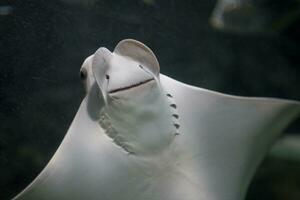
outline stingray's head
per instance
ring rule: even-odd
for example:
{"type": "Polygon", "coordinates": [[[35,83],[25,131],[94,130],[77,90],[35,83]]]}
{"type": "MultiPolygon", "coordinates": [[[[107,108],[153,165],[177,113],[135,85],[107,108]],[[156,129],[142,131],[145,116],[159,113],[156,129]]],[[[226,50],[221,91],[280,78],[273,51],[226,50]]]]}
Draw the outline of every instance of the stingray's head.
{"type": "Polygon", "coordinates": [[[115,48],[113,52],[111,52],[107,49],[102,47],[97,50],[93,56],[91,66],[94,78],[102,93],[104,98],[106,101],[110,99],[126,97],[143,93],[152,85],[158,84],[159,72],[159,65],[155,56],[151,50],[143,44],[134,40],[128,39],[120,42],[115,48]]]}

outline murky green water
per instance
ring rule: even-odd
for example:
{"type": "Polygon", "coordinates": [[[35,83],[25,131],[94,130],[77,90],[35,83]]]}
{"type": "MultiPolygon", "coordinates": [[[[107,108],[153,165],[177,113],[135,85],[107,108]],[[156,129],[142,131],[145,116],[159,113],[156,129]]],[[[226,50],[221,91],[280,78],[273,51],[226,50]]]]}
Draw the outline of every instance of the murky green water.
{"type": "MultiPolygon", "coordinates": [[[[39,0],[19,1],[5,1],[0,1],[0,171],[0,199],[8,199],[16,194],[28,184],[44,167],[60,143],[76,112],[83,95],[83,91],[78,75],[83,60],[101,46],[108,47],[111,51],[120,39],[131,38],[139,40],[151,47],[160,61],[161,72],[183,82],[218,91],[238,95],[279,97],[300,100],[300,68],[299,64],[300,42],[300,23],[297,13],[292,15],[293,19],[288,21],[279,29],[261,29],[248,31],[245,21],[240,27],[241,31],[216,29],[209,23],[217,2],[209,0],[172,0],[168,1],[152,0],[118,1],[98,0],[63,0],[43,1],[39,0]]],[[[300,164],[282,159],[269,158],[265,161],[251,185],[247,199],[252,200],[268,199],[277,200],[293,200],[300,199],[300,164]]],[[[282,1],[274,1],[262,12],[282,12],[284,16],[294,11],[282,1]]],[[[255,15],[255,20],[262,21],[264,16],[269,16],[268,21],[276,23],[279,19],[265,13],[262,15],[255,15]]],[[[290,131],[300,133],[300,123],[296,121],[290,131]]],[[[237,10],[245,15],[246,10],[237,10]]],[[[252,5],[261,6],[249,0],[252,5]]],[[[240,17],[235,13],[234,17],[240,17]]]]}

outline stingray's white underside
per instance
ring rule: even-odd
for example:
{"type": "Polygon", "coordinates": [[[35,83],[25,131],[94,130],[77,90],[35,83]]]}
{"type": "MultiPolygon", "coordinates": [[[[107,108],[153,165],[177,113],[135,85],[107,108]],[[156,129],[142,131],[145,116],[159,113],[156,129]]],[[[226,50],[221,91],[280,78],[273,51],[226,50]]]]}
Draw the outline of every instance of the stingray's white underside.
{"type": "Polygon", "coordinates": [[[95,100],[92,91],[87,95],[81,104],[77,114],[64,139],[57,151],[47,166],[35,180],[21,193],[14,199],[19,200],[29,200],[33,199],[44,200],[62,199],[71,200],[161,200],[240,200],[244,198],[250,180],[262,159],[276,138],[289,123],[300,114],[300,102],[286,100],[263,98],[249,98],[226,95],[187,85],[160,74],[160,81],[164,91],[171,94],[177,106],[177,110],[179,115],[180,133],[174,140],[171,153],[167,150],[158,155],[148,156],[141,156],[129,154],[113,143],[93,116],[93,112],[100,110],[103,105],[101,100],[95,100]]]}

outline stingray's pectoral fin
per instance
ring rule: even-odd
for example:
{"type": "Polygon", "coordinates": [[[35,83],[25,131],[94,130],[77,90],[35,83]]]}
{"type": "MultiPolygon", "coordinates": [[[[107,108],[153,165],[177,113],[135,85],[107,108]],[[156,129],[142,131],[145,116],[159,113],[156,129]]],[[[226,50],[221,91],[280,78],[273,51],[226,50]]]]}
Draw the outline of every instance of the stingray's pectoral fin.
{"type": "Polygon", "coordinates": [[[62,143],[48,164],[35,180],[18,195],[13,200],[31,200],[70,199],[78,199],[78,195],[70,190],[75,191],[81,187],[87,187],[78,182],[77,177],[80,177],[84,174],[89,174],[89,166],[86,164],[89,159],[94,160],[94,155],[90,149],[97,149],[98,147],[97,143],[98,139],[101,135],[101,131],[99,135],[94,131],[86,131],[90,129],[99,130],[96,123],[91,117],[88,104],[92,104],[87,96],[82,103],[71,126],[70,127],[62,143]]]}
{"type": "Polygon", "coordinates": [[[182,162],[184,172],[194,180],[205,186],[205,190],[202,192],[206,199],[217,199],[230,200],[243,199],[250,181],[256,169],[272,145],[285,128],[300,115],[300,103],[295,101],[267,98],[250,98],[227,95],[183,84],[165,76],[161,76],[161,82],[165,90],[173,96],[176,101],[177,109],[180,115],[181,134],[178,138],[178,144],[184,146],[184,159],[182,162]]]}
{"type": "MultiPolygon", "coordinates": [[[[83,101],[62,143],[49,163],[37,178],[22,192],[13,199],[16,200],[80,200],[87,199],[94,200],[99,199],[104,200],[117,199],[121,199],[121,196],[138,195],[133,192],[128,194],[129,190],[139,191],[131,189],[141,187],[138,183],[143,184],[144,176],[135,166],[124,152],[117,148],[105,134],[103,130],[99,125],[98,121],[93,119],[93,117],[98,117],[93,114],[91,116],[89,105],[95,103],[89,101],[87,96],[83,101]]],[[[101,107],[100,104],[97,108],[101,107]]],[[[127,199],[131,199],[129,196],[127,199]]]]}

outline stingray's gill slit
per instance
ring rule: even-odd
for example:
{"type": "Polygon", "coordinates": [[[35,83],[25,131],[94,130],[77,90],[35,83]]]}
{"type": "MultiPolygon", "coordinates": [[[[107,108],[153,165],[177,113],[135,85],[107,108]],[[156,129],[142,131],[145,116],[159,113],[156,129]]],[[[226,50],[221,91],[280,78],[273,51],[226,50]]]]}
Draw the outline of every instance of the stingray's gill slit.
{"type": "Polygon", "coordinates": [[[168,93],[167,93],[166,96],[172,98],[174,97],[170,94],[168,93]]]}
{"type": "Polygon", "coordinates": [[[174,126],[177,128],[175,129],[179,129],[180,125],[176,123],[174,123],[174,126]]]}
{"type": "Polygon", "coordinates": [[[179,128],[180,128],[179,117],[178,111],[176,103],[172,94],[168,93],[166,95],[168,98],[169,103],[170,107],[170,109],[172,114],[171,118],[172,116],[173,125],[175,128],[175,130],[174,135],[176,136],[180,135],[179,128]]]}
{"type": "Polygon", "coordinates": [[[171,107],[175,109],[177,108],[177,105],[175,104],[170,104],[170,108],[171,107]]]}
{"type": "Polygon", "coordinates": [[[119,147],[127,153],[130,154],[134,154],[134,152],[130,146],[125,143],[124,144],[124,140],[122,137],[114,127],[109,117],[105,111],[105,108],[103,108],[100,113],[99,123],[101,127],[102,127],[108,137],[111,138],[115,145],[119,147]]]}
{"type": "Polygon", "coordinates": [[[179,115],[177,114],[173,114],[172,116],[177,119],[179,119],[179,115]]]}

